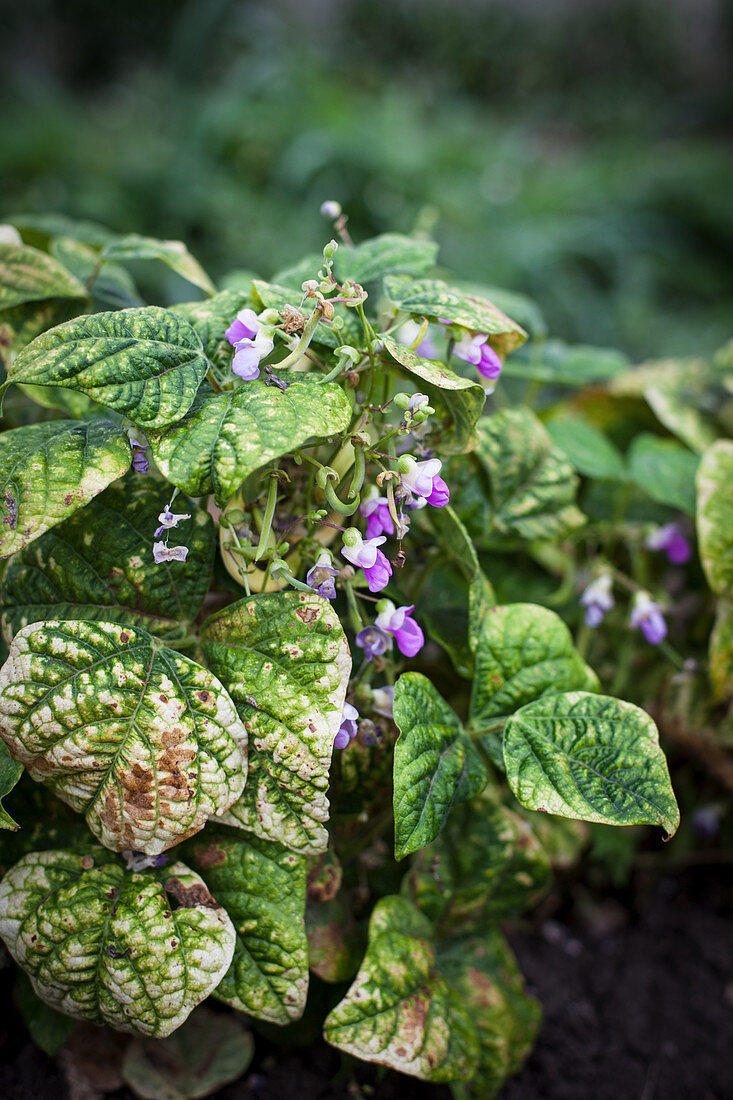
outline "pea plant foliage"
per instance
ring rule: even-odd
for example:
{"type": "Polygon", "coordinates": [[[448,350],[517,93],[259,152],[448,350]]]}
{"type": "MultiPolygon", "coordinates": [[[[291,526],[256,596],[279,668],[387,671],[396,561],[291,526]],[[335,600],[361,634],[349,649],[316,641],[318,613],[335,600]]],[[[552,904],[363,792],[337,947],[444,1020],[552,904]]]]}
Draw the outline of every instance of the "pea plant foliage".
{"type": "MultiPolygon", "coordinates": [[[[267,280],[234,273],[218,288],[182,245],[64,224],[61,236],[48,218],[5,229],[0,250],[0,321],[5,429],[0,436],[0,610],[6,658],[0,672],[1,936],[44,1011],[162,1040],[209,995],[260,1022],[288,1026],[305,1012],[310,982],[332,984],[322,1034],[342,1052],[452,1087],[457,1097],[489,1097],[521,1063],[538,1029],[539,1007],[527,992],[500,925],[539,897],[551,872],[545,843],[557,818],[676,830],[679,816],[654,720],[636,705],[605,694],[562,617],[539,602],[500,600],[492,584],[493,552],[550,553],[589,522],[578,505],[579,473],[533,412],[494,392],[510,372],[535,369],[519,350],[534,322],[530,304],[505,292],[435,277],[436,247],[428,240],[391,233],[354,245],[337,204],[327,204],[339,240],[267,280]],[[191,286],[191,302],[145,306],[130,272],[165,263],[191,286]]],[[[715,563],[715,479],[729,455],[721,450],[705,481],[711,574],[727,595],[728,577],[715,563]]]]}

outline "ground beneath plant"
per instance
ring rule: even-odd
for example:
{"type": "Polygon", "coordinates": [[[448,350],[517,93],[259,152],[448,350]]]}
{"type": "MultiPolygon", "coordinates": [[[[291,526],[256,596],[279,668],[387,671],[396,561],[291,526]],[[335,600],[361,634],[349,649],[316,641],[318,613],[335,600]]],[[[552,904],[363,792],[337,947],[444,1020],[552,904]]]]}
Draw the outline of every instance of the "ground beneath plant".
{"type": "MultiPolygon", "coordinates": [[[[539,914],[534,924],[510,934],[529,986],[544,1004],[545,1020],[539,1040],[524,1069],[502,1090],[499,1100],[729,1100],[733,1097],[733,865],[724,863],[687,870],[635,885],[634,894],[591,896],[578,887],[539,914]]],[[[449,1090],[369,1066],[359,1067],[355,1079],[344,1075],[340,1054],[324,1045],[282,1052],[258,1038],[258,1054],[246,1078],[217,1091],[215,1100],[381,1100],[449,1100],[449,1090]]],[[[51,1060],[32,1045],[12,1009],[0,1022],[0,1098],[15,1100],[134,1100],[128,1091],[86,1081],[64,1055],[51,1060]]]]}

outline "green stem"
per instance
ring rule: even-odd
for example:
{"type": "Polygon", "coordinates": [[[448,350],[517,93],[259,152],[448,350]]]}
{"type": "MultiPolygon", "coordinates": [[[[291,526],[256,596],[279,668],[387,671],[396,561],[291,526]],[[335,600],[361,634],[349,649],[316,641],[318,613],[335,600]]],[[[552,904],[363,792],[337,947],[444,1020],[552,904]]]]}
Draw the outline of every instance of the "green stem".
{"type": "Polygon", "coordinates": [[[351,584],[347,582],[344,587],[346,592],[347,600],[349,608],[349,614],[352,627],[355,633],[359,633],[363,626],[363,621],[360,610],[356,601],[355,595],[351,584]]]}
{"type": "Polygon", "coordinates": [[[322,312],[318,304],[308,321],[298,344],[294,350],[282,361],[272,364],[274,370],[283,370],[288,368],[300,359],[309,345],[315,332],[317,326],[322,317],[322,312]]]}
{"type": "Polygon", "coordinates": [[[260,536],[257,549],[257,553],[254,559],[255,563],[260,560],[267,547],[271,531],[277,500],[277,473],[270,474],[270,484],[268,488],[268,494],[260,532],[260,536]]]}

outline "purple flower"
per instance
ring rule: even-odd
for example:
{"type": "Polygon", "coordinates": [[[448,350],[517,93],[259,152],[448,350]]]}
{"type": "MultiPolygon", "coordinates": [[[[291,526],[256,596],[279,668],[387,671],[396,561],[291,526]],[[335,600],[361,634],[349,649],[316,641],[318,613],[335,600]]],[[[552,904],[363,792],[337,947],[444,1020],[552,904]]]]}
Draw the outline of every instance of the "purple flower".
{"type": "Polygon", "coordinates": [[[161,541],[153,544],[153,554],[154,562],[157,564],[167,561],[186,561],[188,551],[188,547],[182,546],[177,546],[169,547],[167,543],[161,541]]]}
{"type": "Polygon", "coordinates": [[[232,370],[239,377],[247,381],[255,380],[259,375],[259,361],[272,351],[274,344],[271,327],[264,325],[253,309],[244,309],[238,313],[236,318],[226,331],[225,336],[235,349],[232,370]]]}
{"type": "Polygon", "coordinates": [[[165,509],[158,517],[160,525],[154,533],[154,537],[158,538],[168,529],[176,527],[181,520],[186,520],[191,518],[190,514],[174,514],[170,509],[169,504],[165,509]]]}
{"type": "Polygon", "coordinates": [[[149,461],[147,456],[148,444],[142,442],[135,438],[130,437],[130,442],[132,450],[132,456],[131,465],[132,469],[141,474],[147,474],[149,470],[149,461]]]}
{"type": "Polygon", "coordinates": [[[387,498],[379,496],[375,487],[371,487],[369,495],[363,500],[360,506],[361,515],[367,519],[366,535],[369,540],[384,534],[390,536],[394,534],[394,524],[390,512],[387,498]]]}
{"type": "Polygon", "coordinates": [[[356,636],[356,645],[364,650],[364,654],[367,661],[371,661],[375,657],[381,656],[391,647],[392,643],[388,633],[379,625],[375,624],[363,628],[356,636]]]}
{"type": "MultiPolygon", "coordinates": [[[[479,373],[485,378],[493,382],[499,377],[502,369],[502,362],[500,358],[490,345],[488,335],[479,334],[472,337],[468,335],[455,344],[454,351],[457,356],[465,361],[475,365],[479,373]]],[[[493,385],[489,391],[494,389],[493,385]]]]}
{"type": "Polygon", "coordinates": [[[389,600],[381,600],[377,606],[378,614],[375,620],[375,625],[379,628],[390,633],[394,636],[400,651],[404,656],[413,657],[418,653],[423,646],[425,641],[422,630],[411,616],[415,605],[405,606],[398,608],[389,600]]]}
{"type": "Polygon", "coordinates": [[[336,597],[336,591],[334,579],[339,571],[333,567],[330,556],[327,550],[322,550],[316,562],[309,570],[306,576],[306,583],[320,596],[333,601],[336,597]]]}
{"type": "Polygon", "coordinates": [[[393,707],[395,690],[394,686],[386,686],[381,688],[373,689],[372,708],[373,712],[389,719],[393,719],[393,707]]]}
{"type": "Polygon", "coordinates": [[[690,558],[692,554],[691,546],[678,524],[673,522],[660,527],[646,538],[645,543],[646,548],[655,551],[664,551],[670,563],[677,565],[685,564],[690,558]]]}
{"type": "Polygon", "coordinates": [[[384,536],[363,540],[359,531],[355,528],[348,528],[343,535],[344,544],[341,552],[344,557],[354,565],[363,569],[368,586],[372,594],[381,591],[387,584],[392,573],[391,565],[383,553],[378,547],[387,540],[384,536]]]}
{"type": "Polygon", "coordinates": [[[646,592],[636,592],[630,618],[631,629],[641,629],[646,641],[653,645],[658,645],[667,635],[667,625],[658,605],[646,592]]]}
{"type": "Polygon", "coordinates": [[[359,718],[359,713],[356,708],[347,702],[344,702],[341,723],[334,740],[334,748],[341,749],[345,748],[356,735],[358,731],[357,722],[359,718]]]}
{"type": "MultiPolygon", "coordinates": [[[[409,318],[399,328],[397,334],[399,343],[405,346],[412,347],[418,339],[423,327],[409,318]]],[[[439,350],[426,329],[425,334],[414,348],[415,354],[423,358],[434,359],[439,358],[439,350]]]]}
{"type": "Polygon", "coordinates": [[[163,853],[153,856],[149,856],[142,852],[129,850],[122,853],[125,862],[128,870],[136,873],[151,868],[158,868],[164,866],[168,863],[170,857],[167,853],[163,853]]]}
{"type": "Polygon", "coordinates": [[[398,468],[400,472],[402,486],[408,489],[411,494],[426,501],[430,505],[440,508],[446,506],[450,499],[450,492],[444,480],[439,476],[442,465],[440,459],[429,459],[418,462],[410,455],[402,455],[398,461],[398,468]]]}
{"type": "Polygon", "coordinates": [[[615,603],[612,593],[612,579],[610,574],[602,574],[587,587],[580,598],[580,602],[585,608],[585,623],[592,628],[599,626],[606,613],[613,608],[615,603]]]}

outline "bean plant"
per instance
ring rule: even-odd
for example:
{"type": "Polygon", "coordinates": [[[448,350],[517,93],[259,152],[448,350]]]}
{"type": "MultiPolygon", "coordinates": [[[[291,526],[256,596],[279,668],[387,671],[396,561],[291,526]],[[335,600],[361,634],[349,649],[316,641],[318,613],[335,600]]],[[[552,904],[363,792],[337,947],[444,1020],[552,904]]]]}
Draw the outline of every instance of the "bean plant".
{"type": "MultiPolygon", "coordinates": [[[[5,362],[5,430],[0,437],[0,602],[7,653],[0,675],[2,825],[0,935],[32,986],[29,1019],[50,1012],[157,1039],[169,1037],[208,996],[265,1026],[291,1027],[306,1012],[328,1043],[349,1055],[452,1087],[456,1097],[490,1097],[526,1057],[541,1018],[502,931],[502,921],[527,909],[544,891],[563,820],[678,828],[679,814],[654,719],[639,706],[606,693],[584,657],[620,589],[633,601],[624,637],[656,654],[669,643],[659,599],[623,561],[602,502],[595,516],[579,508],[580,473],[627,492],[631,478],[589,468],[611,459],[612,445],[585,447],[578,417],[546,418],[538,390],[626,374],[616,356],[542,341],[532,302],[436,275],[436,245],[426,238],[387,234],[354,245],[338,204],[323,205],[337,239],[268,281],[239,270],[215,285],[183,245],[47,218],[3,228],[0,249],[0,340],[5,362]],[[198,291],[197,301],[145,305],[137,287],[161,262],[198,291]]],[[[719,463],[731,463],[728,442],[706,460],[706,545],[717,562],[715,492],[729,492],[719,463]]],[[[690,550],[683,528],[660,534],[678,514],[668,500],[662,523],[636,524],[633,538],[690,550]]],[[[729,560],[710,574],[722,598],[731,599],[729,560]]],[[[730,639],[730,601],[716,629],[730,639]]]]}

